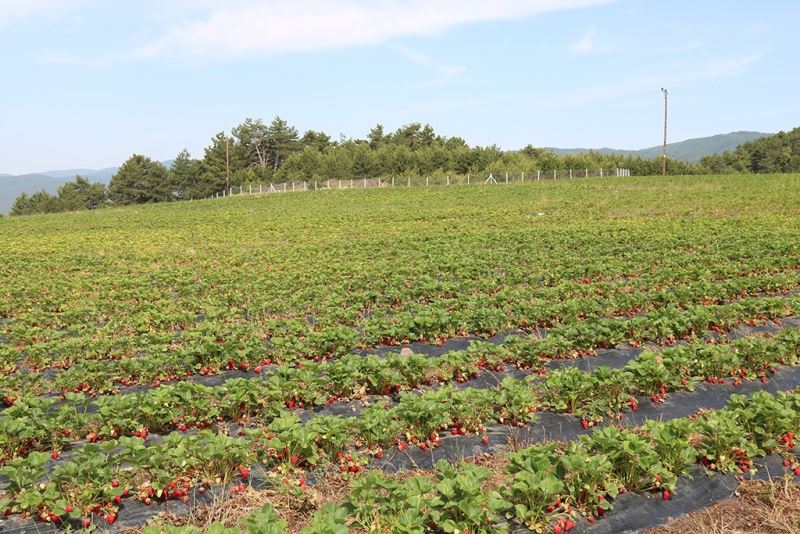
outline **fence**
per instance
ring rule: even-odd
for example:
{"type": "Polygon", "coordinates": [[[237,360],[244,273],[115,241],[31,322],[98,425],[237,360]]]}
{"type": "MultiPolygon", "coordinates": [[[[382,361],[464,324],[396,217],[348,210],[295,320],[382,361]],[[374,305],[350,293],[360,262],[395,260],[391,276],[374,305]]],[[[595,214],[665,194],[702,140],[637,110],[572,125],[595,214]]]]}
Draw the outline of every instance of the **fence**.
{"type": "Polygon", "coordinates": [[[506,184],[543,181],[561,179],[574,179],[596,177],[600,178],[613,177],[630,177],[630,169],[620,168],[611,169],[577,169],[555,170],[538,170],[534,172],[473,174],[457,175],[440,175],[424,177],[399,177],[348,179],[334,179],[311,181],[292,181],[288,182],[247,184],[228,188],[208,198],[273,193],[300,192],[322,190],[366,189],[370,188],[450,186],[492,184],[506,184]]]}

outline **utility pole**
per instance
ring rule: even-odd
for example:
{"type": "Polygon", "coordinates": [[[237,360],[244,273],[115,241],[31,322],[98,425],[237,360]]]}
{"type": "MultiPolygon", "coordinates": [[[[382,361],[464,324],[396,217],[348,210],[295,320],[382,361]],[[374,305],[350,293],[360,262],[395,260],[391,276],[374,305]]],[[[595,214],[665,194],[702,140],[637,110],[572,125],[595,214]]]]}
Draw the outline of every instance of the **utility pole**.
{"type": "Polygon", "coordinates": [[[225,137],[226,145],[225,144],[226,150],[226,189],[230,189],[230,184],[229,161],[229,141],[227,137],[228,136],[225,137]]]}
{"type": "Polygon", "coordinates": [[[664,96],[664,129],[663,142],[662,165],[662,175],[666,177],[667,171],[666,172],[667,159],[667,132],[668,94],[668,90],[664,88],[660,88],[664,96]]]}

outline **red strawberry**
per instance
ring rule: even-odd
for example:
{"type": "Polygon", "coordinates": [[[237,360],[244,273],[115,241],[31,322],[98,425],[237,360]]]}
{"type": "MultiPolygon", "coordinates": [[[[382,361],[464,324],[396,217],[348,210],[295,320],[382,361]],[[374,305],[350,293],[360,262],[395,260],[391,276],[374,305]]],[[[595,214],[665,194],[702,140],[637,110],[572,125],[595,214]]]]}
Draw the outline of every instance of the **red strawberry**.
{"type": "Polygon", "coordinates": [[[67,513],[71,513],[74,509],[72,505],[67,505],[64,509],[65,512],[67,513]]]}
{"type": "Polygon", "coordinates": [[[57,460],[59,456],[59,451],[55,450],[53,450],[51,454],[52,461],[53,460],[57,460]]]}
{"type": "Polygon", "coordinates": [[[146,497],[143,502],[146,506],[150,506],[152,502],[152,501],[150,497],[146,497]]]}
{"type": "Polygon", "coordinates": [[[245,479],[249,477],[249,469],[248,469],[244,467],[240,467],[239,470],[239,472],[242,478],[246,478],[245,479]]]}
{"type": "Polygon", "coordinates": [[[115,488],[119,487],[120,483],[119,480],[115,479],[111,482],[111,486],[114,488],[115,488]]]}
{"type": "Polygon", "coordinates": [[[565,524],[565,531],[567,531],[567,532],[573,529],[575,525],[575,523],[573,520],[569,519],[568,519],[565,524]]]}
{"type": "Polygon", "coordinates": [[[783,466],[786,467],[790,467],[791,465],[791,461],[787,459],[786,458],[783,462],[783,466]]]}
{"type": "Polygon", "coordinates": [[[83,528],[89,528],[91,525],[91,521],[89,518],[85,518],[82,520],[82,524],[83,528]]]}
{"type": "Polygon", "coordinates": [[[662,493],[662,499],[666,501],[666,500],[670,500],[671,496],[671,494],[668,490],[664,490],[662,493]]]}
{"type": "Polygon", "coordinates": [[[297,464],[299,460],[299,456],[297,454],[293,454],[290,458],[290,462],[293,464],[297,464]]]}
{"type": "Polygon", "coordinates": [[[114,513],[110,513],[105,516],[105,518],[106,522],[110,525],[111,525],[116,521],[117,515],[114,513]]]}
{"type": "Polygon", "coordinates": [[[490,440],[487,434],[482,437],[482,441],[484,445],[488,445],[490,440]]]}
{"type": "Polygon", "coordinates": [[[800,476],[800,467],[798,467],[793,470],[795,471],[793,471],[796,476],[800,476]]]}
{"type": "Polygon", "coordinates": [[[553,530],[553,534],[562,534],[562,528],[560,525],[556,525],[553,530]]]}
{"type": "Polygon", "coordinates": [[[583,429],[588,429],[589,425],[588,420],[585,418],[583,418],[581,423],[583,429]]]}
{"type": "Polygon", "coordinates": [[[375,458],[377,459],[381,459],[383,456],[383,450],[378,450],[374,455],[375,458]]]}

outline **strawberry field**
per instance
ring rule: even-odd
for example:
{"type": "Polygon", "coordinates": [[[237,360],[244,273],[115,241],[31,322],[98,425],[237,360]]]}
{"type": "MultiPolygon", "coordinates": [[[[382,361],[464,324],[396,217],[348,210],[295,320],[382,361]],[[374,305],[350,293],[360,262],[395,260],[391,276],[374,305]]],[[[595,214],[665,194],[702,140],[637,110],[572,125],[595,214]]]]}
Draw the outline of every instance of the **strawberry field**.
{"type": "Polygon", "coordinates": [[[0,531],[82,529],[158,532],[446,532],[624,532],[650,527],[729,495],[741,477],[800,482],[797,437],[800,429],[800,175],[599,179],[450,188],[305,192],[0,219],[0,531]],[[239,502],[250,508],[218,522],[198,523],[199,511],[239,502]]]}

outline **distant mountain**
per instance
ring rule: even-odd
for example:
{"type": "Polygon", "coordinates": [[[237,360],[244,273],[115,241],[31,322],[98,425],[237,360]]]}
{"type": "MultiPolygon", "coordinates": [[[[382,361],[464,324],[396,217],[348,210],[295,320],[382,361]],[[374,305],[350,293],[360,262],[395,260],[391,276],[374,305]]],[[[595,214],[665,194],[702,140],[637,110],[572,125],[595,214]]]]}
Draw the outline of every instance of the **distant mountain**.
{"type": "MultiPolygon", "coordinates": [[[[720,134],[707,137],[697,138],[668,144],[668,157],[675,159],[695,163],[705,156],[734,150],[741,144],[755,140],[772,134],[750,131],[739,131],[726,134],[720,134]]],[[[583,154],[592,151],[603,154],[619,154],[625,156],[629,155],[634,157],[639,156],[646,160],[662,155],[662,145],[651,147],[637,150],[631,150],[604,148],[595,149],[575,148],[564,149],[560,148],[547,148],[560,155],[583,154]]]]}
{"type": "MultiPolygon", "coordinates": [[[[20,175],[0,174],[0,214],[8,213],[15,199],[23,193],[31,194],[39,190],[44,190],[52,194],[56,193],[59,186],[66,182],[74,179],[77,174],[93,182],[108,183],[113,175],[117,172],[118,167],[109,167],[97,170],[89,169],[76,169],[56,170],[20,175]]],[[[162,162],[167,168],[171,167],[174,161],[170,159],[162,162]]]]}

